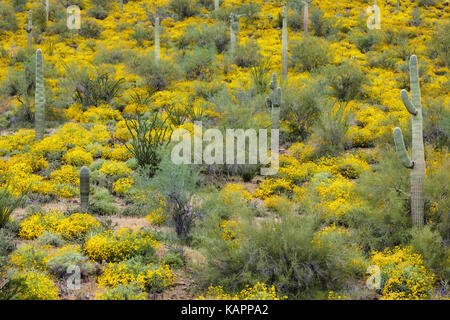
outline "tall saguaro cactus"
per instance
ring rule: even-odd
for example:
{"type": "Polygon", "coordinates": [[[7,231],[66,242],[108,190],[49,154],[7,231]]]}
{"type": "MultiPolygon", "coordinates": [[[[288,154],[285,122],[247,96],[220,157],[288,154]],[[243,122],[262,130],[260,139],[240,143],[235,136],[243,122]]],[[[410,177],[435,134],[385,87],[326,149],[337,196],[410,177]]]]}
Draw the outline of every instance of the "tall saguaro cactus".
{"type": "Polygon", "coordinates": [[[45,7],[46,15],[46,21],[48,24],[49,18],[49,11],[50,7],[49,0],[44,0],[44,3],[43,3],[45,7]]]}
{"type": "Polygon", "coordinates": [[[32,46],[32,28],[33,30],[32,21],[32,12],[33,11],[29,10],[29,14],[28,23],[24,28],[27,33],[28,38],[28,42],[27,44],[28,48],[31,48],[32,46]]]}
{"type": "Polygon", "coordinates": [[[401,129],[397,127],[394,130],[394,140],[396,147],[397,154],[403,165],[411,170],[411,211],[413,226],[422,227],[424,223],[424,196],[423,187],[425,176],[425,163],[424,154],[423,131],[423,122],[418,67],[417,57],[412,55],[409,62],[410,72],[410,78],[411,100],[406,90],[401,90],[401,98],[406,108],[411,115],[412,125],[412,158],[411,160],[406,150],[401,129]]]}
{"type": "Polygon", "coordinates": [[[160,19],[161,18],[157,17],[155,19],[155,35],[154,33],[155,39],[155,62],[158,66],[160,62],[160,19]]]}
{"type": "Polygon", "coordinates": [[[230,16],[230,52],[231,58],[234,58],[236,50],[236,38],[239,31],[239,24],[238,22],[234,20],[234,16],[232,13],[230,16]]]}
{"type": "Polygon", "coordinates": [[[214,9],[216,13],[219,9],[220,7],[220,0],[214,0],[214,9]]]}
{"type": "Polygon", "coordinates": [[[285,3],[282,13],[282,74],[284,79],[287,79],[288,69],[288,40],[287,23],[288,9],[286,4],[285,3]]]}
{"type": "Polygon", "coordinates": [[[308,32],[309,16],[309,5],[308,1],[304,1],[304,32],[307,36],[308,32]]]}
{"type": "Polygon", "coordinates": [[[123,13],[123,0],[119,0],[120,12],[121,13],[123,13]]]}
{"type": "Polygon", "coordinates": [[[44,134],[45,116],[45,90],[44,85],[43,64],[43,60],[42,51],[39,49],[37,49],[36,54],[36,78],[35,101],[35,120],[36,140],[41,140],[44,134]]]}
{"type": "Polygon", "coordinates": [[[282,96],[281,89],[278,85],[277,73],[273,73],[272,76],[272,82],[270,83],[270,87],[271,91],[269,97],[266,98],[266,102],[267,106],[271,111],[272,119],[272,129],[279,129],[280,108],[282,100],[282,96]]]}
{"type": "Polygon", "coordinates": [[[86,212],[88,211],[89,203],[90,181],[90,172],[88,168],[84,166],[80,170],[79,179],[80,177],[80,207],[82,212],[86,212]]]}

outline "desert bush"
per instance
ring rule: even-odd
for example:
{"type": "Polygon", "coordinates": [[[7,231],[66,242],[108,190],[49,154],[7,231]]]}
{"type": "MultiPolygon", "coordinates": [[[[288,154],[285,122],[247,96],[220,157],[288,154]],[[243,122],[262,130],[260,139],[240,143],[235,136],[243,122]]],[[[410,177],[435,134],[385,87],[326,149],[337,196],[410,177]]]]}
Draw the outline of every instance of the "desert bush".
{"type": "Polygon", "coordinates": [[[230,246],[230,239],[220,237],[205,239],[203,243],[206,260],[206,264],[198,269],[200,279],[209,285],[223,286],[226,291],[236,292],[246,285],[253,285],[260,282],[275,286],[281,294],[293,299],[298,298],[313,298],[318,296],[333,283],[333,287],[342,287],[348,279],[355,278],[362,273],[345,264],[338,267],[340,259],[344,259],[348,253],[341,251],[338,255],[335,250],[332,256],[327,253],[334,249],[326,245],[315,245],[313,241],[315,233],[319,228],[318,220],[314,216],[310,215],[300,217],[296,214],[285,213],[278,221],[270,218],[258,221],[243,218],[239,220],[239,226],[234,244],[230,246]]]}
{"type": "Polygon", "coordinates": [[[180,64],[185,73],[186,79],[191,80],[197,79],[205,81],[209,80],[213,77],[217,64],[215,55],[216,53],[215,48],[207,48],[195,47],[190,51],[185,53],[179,57],[180,64]]]}
{"type": "Polygon", "coordinates": [[[329,60],[329,48],[326,40],[310,36],[300,40],[296,41],[292,44],[291,49],[291,55],[290,59],[295,68],[299,69],[301,71],[310,71],[324,65],[328,64],[329,60]]]}
{"type": "Polygon", "coordinates": [[[160,60],[159,64],[155,63],[155,59],[153,54],[150,54],[138,57],[130,62],[128,66],[135,72],[142,77],[145,85],[149,90],[151,92],[165,90],[172,81],[178,78],[178,66],[167,60],[163,59],[160,60]]]}
{"type": "Polygon", "coordinates": [[[270,76],[269,72],[270,68],[269,60],[265,60],[257,65],[253,66],[250,71],[250,73],[252,81],[255,94],[265,94],[267,90],[270,80],[270,76]]]}
{"type": "Polygon", "coordinates": [[[161,156],[162,160],[158,171],[150,182],[150,189],[153,190],[152,196],[157,199],[162,197],[162,200],[165,204],[169,218],[168,219],[175,228],[176,233],[179,238],[185,241],[189,241],[191,228],[196,217],[196,210],[192,207],[191,200],[199,182],[199,172],[195,167],[185,164],[176,164],[172,162],[169,155],[166,150],[161,156]]]}
{"type": "Polygon", "coordinates": [[[370,32],[366,34],[360,34],[360,33],[354,36],[353,39],[354,42],[358,48],[362,53],[365,53],[371,50],[379,41],[379,36],[376,34],[378,33],[370,32]]]}
{"type": "Polygon", "coordinates": [[[144,40],[151,41],[154,39],[154,32],[151,31],[153,30],[149,30],[148,27],[141,24],[138,24],[134,26],[134,33],[131,34],[131,38],[137,41],[138,46],[144,47],[144,40]]]}
{"type": "Polygon", "coordinates": [[[98,38],[103,30],[103,28],[97,23],[95,19],[85,18],[82,24],[79,32],[82,37],[86,38],[90,38],[94,39],[98,38]]]}
{"type": "Polygon", "coordinates": [[[6,224],[10,221],[10,217],[13,211],[18,207],[21,202],[24,196],[16,197],[10,192],[9,187],[9,183],[1,189],[0,190],[0,229],[4,228],[6,224]]]}
{"type": "Polygon", "coordinates": [[[10,5],[1,3],[3,4],[0,4],[0,34],[5,31],[15,31],[18,29],[17,22],[14,12],[13,8],[10,5]]]}
{"type": "Polygon", "coordinates": [[[233,61],[236,65],[240,67],[245,68],[251,67],[256,65],[261,62],[262,57],[260,52],[260,48],[256,42],[251,40],[247,42],[243,45],[238,45],[236,49],[236,54],[233,61]]]}
{"type": "Polygon", "coordinates": [[[446,147],[450,147],[450,113],[449,109],[445,107],[443,100],[439,98],[435,99],[430,99],[425,100],[423,105],[426,106],[423,108],[424,120],[424,127],[423,132],[425,141],[432,144],[436,149],[442,149],[446,147]]]}
{"type": "Polygon", "coordinates": [[[339,153],[350,147],[350,141],[348,141],[347,134],[350,126],[349,121],[350,116],[345,103],[340,103],[324,102],[321,107],[320,118],[315,124],[314,133],[316,139],[317,137],[319,146],[317,151],[319,155],[331,155],[339,153]]]}
{"type": "Polygon", "coordinates": [[[115,203],[115,198],[109,193],[108,189],[104,188],[97,188],[91,196],[89,200],[89,212],[100,215],[114,215],[119,213],[119,209],[115,203]]]}
{"type": "Polygon", "coordinates": [[[320,37],[325,37],[330,35],[333,31],[332,25],[331,21],[325,18],[324,15],[323,11],[319,9],[313,9],[311,13],[310,22],[315,35],[315,36],[320,37]]]}
{"type": "Polygon", "coordinates": [[[182,20],[185,18],[191,17],[197,14],[196,1],[184,0],[171,0],[168,6],[170,11],[172,11],[178,18],[178,19],[182,20]]]}
{"type": "Polygon", "coordinates": [[[108,289],[104,292],[95,296],[95,299],[100,300],[134,300],[132,301],[141,300],[146,300],[146,295],[138,285],[134,283],[129,284],[125,285],[120,284],[114,288],[108,289]]]}
{"type": "Polygon", "coordinates": [[[98,71],[95,75],[90,75],[86,69],[80,69],[72,65],[65,68],[67,73],[70,85],[74,93],[74,100],[82,105],[83,111],[85,111],[91,106],[97,107],[104,103],[109,104],[111,100],[118,96],[121,92],[124,79],[115,80],[106,72],[98,71]]]}
{"type": "Polygon", "coordinates": [[[331,94],[339,100],[342,101],[349,101],[356,98],[360,95],[362,91],[362,87],[365,81],[365,75],[356,64],[349,61],[346,61],[338,66],[328,66],[325,70],[325,74],[326,80],[331,88],[331,94]]]}
{"type": "Polygon", "coordinates": [[[446,22],[438,27],[434,33],[432,39],[432,44],[429,48],[430,55],[434,58],[437,58],[439,62],[448,67],[450,66],[450,22],[446,22]]]}
{"type": "Polygon", "coordinates": [[[436,273],[440,277],[447,281],[450,281],[450,271],[445,263],[449,257],[449,253],[445,246],[442,238],[438,232],[432,231],[429,225],[421,229],[414,228],[411,231],[412,236],[410,244],[414,252],[420,254],[423,258],[425,266],[436,273]]]}
{"type": "Polygon", "coordinates": [[[81,250],[78,246],[69,245],[60,249],[50,257],[46,263],[46,267],[48,271],[54,275],[59,278],[64,278],[69,275],[67,271],[69,267],[75,266],[79,268],[82,276],[85,276],[93,272],[94,268],[92,263],[88,262],[88,258],[82,255],[81,250]]]}
{"type": "Polygon", "coordinates": [[[317,86],[313,84],[310,84],[302,88],[293,85],[283,88],[283,100],[281,108],[281,119],[285,120],[288,123],[290,135],[291,135],[290,140],[301,141],[305,140],[310,134],[314,124],[316,123],[320,116],[321,111],[320,106],[323,102],[323,94],[317,86]]]}
{"type": "Polygon", "coordinates": [[[222,53],[226,48],[229,42],[228,29],[227,24],[223,22],[219,22],[211,25],[203,24],[199,27],[195,25],[189,26],[184,33],[183,36],[178,39],[178,47],[183,49],[193,44],[202,47],[208,48],[215,47],[218,53],[222,53]]]}

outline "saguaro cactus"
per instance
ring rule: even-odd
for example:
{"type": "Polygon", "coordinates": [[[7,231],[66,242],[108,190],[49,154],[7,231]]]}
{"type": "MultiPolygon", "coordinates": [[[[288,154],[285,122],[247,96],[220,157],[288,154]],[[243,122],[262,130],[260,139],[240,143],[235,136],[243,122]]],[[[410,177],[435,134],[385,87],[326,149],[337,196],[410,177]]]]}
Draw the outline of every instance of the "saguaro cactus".
{"type": "Polygon", "coordinates": [[[306,1],[304,1],[304,33],[307,34],[308,34],[309,15],[309,3],[306,1]]]}
{"type": "Polygon", "coordinates": [[[272,119],[272,129],[279,129],[280,108],[282,100],[282,96],[281,89],[278,85],[277,73],[273,73],[272,77],[272,81],[270,84],[271,91],[269,97],[266,98],[266,102],[267,106],[271,111],[272,119]]]}
{"type": "Polygon", "coordinates": [[[48,24],[49,16],[49,0],[44,0],[44,3],[43,3],[45,7],[46,15],[46,21],[48,24]]]}
{"type": "Polygon", "coordinates": [[[155,19],[155,63],[158,64],[159,64],[160,60],[160,19],[161,18],[157,17],[155,19]]]}
{"type": "Polygon", "coordinates": [[[232,13],[230,16],[230,54],[232,58],[234,58],[236,49],[236,40],[237,34],[239,31],[239,24],[238,22],[234,20],[234,16],[232,13]]]}
{"type": "Polygon", "coordinates": [[[284,5],[284,7],[282,13],[282,74],[284,79],[287,79],[288,69],[288,41],[287,24],[287,20],[288,10],[287,5],[284,5]]]}
{"type": "Polygon", "coordinates": [[[41,140],[44,134],[45,114],[45,90],[44,85],[43,64],[43,60],[42,51],[39,49],[37,49],[36,54],[36,78],[35,101],[35,122],[36,140],[41,140]]]}
{"type": "Polygon", "coordinates": [[[82,212],[87,212],[88,210],[89,203],[90,181],[90,172],[88,168],[84,166],[80,169],[79,179],[80,177],[80,207],[82,212]]]}
{"type": "Polygon", "coordinates": [[[32,47],[32,28],[33,30],[32,21],[32,12],[33,11],[29,10],[29,14],[28,23],[24,28],[28,35],[28,41],[27,45],[29,49],[30,48],[32,47]]]}
{"type": "Polygon", "coordinates": [[[120,13],[123,13],[123,0],[121,0],[119,1],[120,7],[120,13]]]}
{"type": "Polygon", "coordinates": [[[220,1],[218,0],[214,0],[214,8],[216,13],[219,9],[220,7],[220,1]]]}
{"type": "Polygon", "coordinates": [[[420,89],[418,70],[418,63],[416,55],[412,55],[409,62],[410,70],[410,79],[411,101],[406,90],[401,90],[401,98],[406,108],[411,115],[412,125],[412,158],[411,160],[406,150],[401,129],[397,127],[394,130],[394,140],[398,156],[404,166],[411,170],[411,211],[413,226],[422,227],[424,223],[424,202],[423,185],[425,177],[424,142],[423,141],[423,122],[420,89]]]}

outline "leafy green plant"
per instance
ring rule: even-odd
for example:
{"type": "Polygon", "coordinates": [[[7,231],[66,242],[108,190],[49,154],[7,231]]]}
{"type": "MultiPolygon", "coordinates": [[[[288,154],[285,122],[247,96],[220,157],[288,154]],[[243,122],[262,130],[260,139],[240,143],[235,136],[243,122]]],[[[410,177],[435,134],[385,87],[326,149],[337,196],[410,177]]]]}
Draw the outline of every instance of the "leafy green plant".
{"type": "Polygon", "coordinates": [[[324,65],[328,64],[329,60],[329,48],[326,40],[310,36],[301,39],[293,42],[291,48],[291,61],[293,65],[301,71],[310,71],[324,65]]]}
{"type": "Polygon", "coordinates": [[[154,174],[161,160],[159,155],[159,151],[161,147],[169,142],[166,136],[171,130],[166,124],[167,119],[162,120],[160,115],[156,111],[145,116],[138,114],[137,119],[126,119],[126,125],[132,137],[129,145],[125,145],[141,167],[148,167],[150,171],[149,172],[151,176],[154,174]]]}
{"type": "Polygon", "coordinates": [[[14,197],[12,193],[9,190],[9,181],[0,191],[0,229],[5,227],[5,226],[9,221],[12,213],[20,204],[23,198],[24,194],[18,197],[14,197]]]}

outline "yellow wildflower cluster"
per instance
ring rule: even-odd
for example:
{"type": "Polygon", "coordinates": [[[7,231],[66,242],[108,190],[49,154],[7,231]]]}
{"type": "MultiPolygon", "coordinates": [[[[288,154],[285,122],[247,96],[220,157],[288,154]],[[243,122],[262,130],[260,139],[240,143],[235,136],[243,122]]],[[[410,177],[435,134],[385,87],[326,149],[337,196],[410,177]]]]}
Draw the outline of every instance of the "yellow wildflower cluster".
{"type": "Polygon", "coordinates": [[[59,299],[59,291],[52,279],[46,274],[38,271],[31,271],[22,272],[15,274],[12,278],[12,280],[20,280],[24,282],[24,287],[16,293],[15,299],[22,300],[55,300],[59,299]]]}
{"type": "Polygon", "coordinates": [[[99,170],[102,173],[108,176],[112,176],[116,177],[127,176],[131,174],[132,170],[126,166],[126,164],[122,162],[114,161],[110,161],[108,160],[104,162],[103,163],[99,170]]]}
{"type": "Polygon", "coordinates": [[[409,300],[424,299],[431,297],[433,293],[432,291],[435,280],[434,275],[423,266],[423,260],[421,255],[413,253],[411,247],[396,247],[393,249],[387,248],[382,252],[373,252],[371,259],[371,263],[377,266],[381,269],[382,277],[382,287],[381,291],[383,300],[400,300],[407,299],[409,300]]]}
{"type": "Polygon", "coordinates": [[[249,192],[241,185],[237,184],[227,184],[221,191],[221,195],[225,203],[231,204],[235,201],[247,201],[251,200],[251,196],[249,192]]]}
{"type": "Polygon", "coordinates": [[[92,237],[86,241],[84,249],[87,255],[92,259],[96,261],[118,262],[129,258],[143,252],[149,248],[158,248],[161,246],[159,242],[153,238],[153,236],[147,233],[132,230],[124,228],[119,230],[115,233],[108,231],[103,232],[92,237]]]}
{"type": "Polygon", "coordinates": [[[161,207],[158,208],[150,211],[148,215],[147,214],[146,219],[150,224],[154,225],[159,226],[166,222],[166,217],[164,213],[164,209],[161,207]]]}
{"type": "Polygon", "coordinates": [[[283,297],[277,296],[276,290],[274,286],[270,287],[263,283],[258,282],[258,283],[251,287],[246,285],[246,288],[234,295],[231,295],[224,292],[223,287],[219,286],[213,287],[214,286],[209,287],[207,292],[204,296],[200,296],[196,299],[203,300],[283,300],[288,298],[284,296],[283,297]]]}
{"type": "Polygon", "coordinates": [[[175,276],[168,265],[153,265],[137,266],[130,263],[130,261],[124,261],[122,262],[109,264],[103,271],[102,275],[98,279],[99,286],[106,288],[114,288],[120,285],[126,285],[132,283],[136,283],[142,290],[146,290],[159,292],[174,284],[175,280],[175,276]]]}
{"type": "Polygon", "coordinates": [[[23,239],[35,239],[44,233],[44,231],[50,231],[61,235],[63,238],[68,240],[82,237],[87,234],[91,230],[101,225],[95,218],[88,214],[75,213],[67,217],[61,212],[56,210],[54,210],[47,213],[38,213],[30,216],[20,223],[19,237],[23,239]]]}
{"type": "Polygon", "coordinates": [[[121,195],[125,195],[127,191],[131,189],[133,185],[134,181],[132,178],[126,177],[125,178],[121,178],[117,180],[117,181],[113,183],[113,189],[116,194],[121,195]]]}
{"type": "Polygon", "coordinates": [[[93,157],[91,153],[85,151],[85,149],[80,147],[76,147],[72,149],[66,152],[67,153],[63,156],[63,160],[68,164],[78,167],[85,166],[89,166],[93,161],[93,157]]]}

